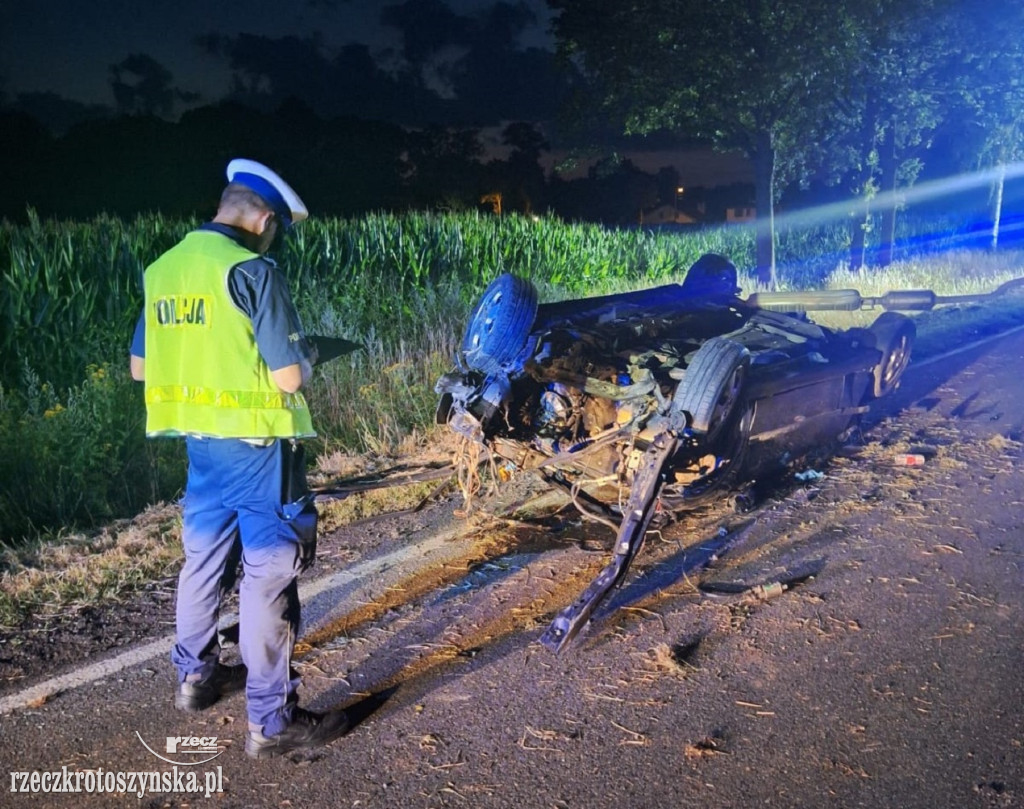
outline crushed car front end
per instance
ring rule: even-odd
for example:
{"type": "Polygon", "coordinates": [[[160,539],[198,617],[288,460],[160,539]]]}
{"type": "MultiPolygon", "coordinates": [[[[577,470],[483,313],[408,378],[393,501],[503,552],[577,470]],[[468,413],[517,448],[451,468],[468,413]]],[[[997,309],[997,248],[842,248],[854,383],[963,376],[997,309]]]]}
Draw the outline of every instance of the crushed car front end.
{"type": "Polygon", "coordinates": [[[457,368],[438,381],[438,420],[494,459],[499,476],[526,469],[567,490],[580,512],[609,525],[618,533],[612,561],[584,594],[555,619],[542,641],[553,650],[561,649],[588,619],[595,606],[622,579],[656,512],[671,513],[706,500],[765,466],[781,465],[847,430],[873,398],[892,391],[908,361],[914,323],[902,315],[887,312],[869,329],[832,331],[815,324],[800,312],[787,312],[739,298],[734,265],[719,255],[706,255],[688,270],[683,282],[630,293],[541,304],[531,283],[511,275],[500,276],[484,292],[470,316],[457,368]]]}

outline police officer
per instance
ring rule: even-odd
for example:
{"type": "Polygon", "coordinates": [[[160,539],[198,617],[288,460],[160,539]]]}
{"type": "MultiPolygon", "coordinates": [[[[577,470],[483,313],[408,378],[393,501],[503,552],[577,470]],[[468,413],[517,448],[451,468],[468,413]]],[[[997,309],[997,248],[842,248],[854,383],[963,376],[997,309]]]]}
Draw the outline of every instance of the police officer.
{"type": "Polygon", "coordinates": [[[315,559],[316,513],[309,494],[299,439],[315,435],[302,389],[310,377],[316,353],[304,334],[281,271],[265,254],[278,237],[309,215],[301,199],[279,175],[256,161],[237,159],[228,163],[226,184],[214,220],[193,231],[144,271],[145,306],[131,346],[132,377],[145,383],[148,436],[185,436],[189,466],[183,509],[184,564],[179,577],[176,613],[177,642],[170,655],[179,675],[174,705],[184,711],[203,711],[227,694],[245,688],[248,714],[247,754],[256,759],[327,743],[348,730],[345,712],[316,713],[297,707],[298,679],[290,665],[300,617],[297,577],[315,559]],[[221,593],[236,542],[241,544],[243,574],[240,587],[239,646],[244,665],[221,664],[217,629],[221,593]]]}

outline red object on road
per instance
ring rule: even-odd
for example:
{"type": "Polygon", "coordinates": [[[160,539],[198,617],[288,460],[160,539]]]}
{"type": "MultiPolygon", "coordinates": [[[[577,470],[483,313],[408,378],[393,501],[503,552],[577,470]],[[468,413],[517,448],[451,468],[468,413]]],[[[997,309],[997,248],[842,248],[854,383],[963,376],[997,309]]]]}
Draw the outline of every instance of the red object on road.
{"type": "Polygon", "coordinates": [[[906,466],[910,467],[915,466],[923,466],[926,460],[925,456],[921,454],[911,453],[897,455],[896,460],[896,466],[906,466]]]}

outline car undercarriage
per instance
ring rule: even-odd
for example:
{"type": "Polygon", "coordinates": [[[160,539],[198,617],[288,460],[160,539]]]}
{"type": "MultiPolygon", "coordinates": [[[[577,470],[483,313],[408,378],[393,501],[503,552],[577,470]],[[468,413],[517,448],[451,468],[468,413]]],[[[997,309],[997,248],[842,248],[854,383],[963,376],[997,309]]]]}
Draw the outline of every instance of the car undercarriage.
{"type": "MultiPolygon", "coordinates": [[[[721,255],[706,254],[688,270],[683,282],[630,293],[541,304],[531,282],[506,273],[486,289],[471,314],[455,369],[438,380],[438,422],[448,424],[473,451],[461,453],[464,462],[486,452],[500,478],[531,471],[567,491],[581,514],[609,525],[617,533],[611,560],[578,599],[557,615],[540,640],[552,651],[562,650],[587,622],[598,604],[623,580],[656,516],[670,515],[741,487],[760,473],[784,468],[813,449],[832,445],[852,428],[873,401],[895,391],[909,362],[916,331],[912,319],[890,309],[924,309],[961,299],[940,298],[929,291],[892,292],[881,298],[863,298],[854,289],[799,293],[761,293],[740,299],[735,267],[721,255]],[[813,323],[807,310],[877,308],[885,309],[868,328],[832,330],[813,323]]],[[[476,493],[464,482],[467,499],[476,493]]]]}

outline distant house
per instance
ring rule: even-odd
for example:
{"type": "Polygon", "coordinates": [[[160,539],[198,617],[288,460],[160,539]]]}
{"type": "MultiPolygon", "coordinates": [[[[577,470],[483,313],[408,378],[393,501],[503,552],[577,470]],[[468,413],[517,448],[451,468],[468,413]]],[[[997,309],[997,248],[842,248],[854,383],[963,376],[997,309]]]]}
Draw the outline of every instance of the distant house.
{"type": "Polygon", "coordinates": [[[684,211],[679,210],[671,204],[663,204],[652,209],[641,212],[640,224],[653,226],[670,224],[685,225],[699,224],[700,220],[693,215],[684,211]]]}
{"type": "Polygon", "coordinates": [[[734,223],[753,222],[756,218],[756,208],[751,206],[726,207],[726,221],[729,223],[734,223]]]}

